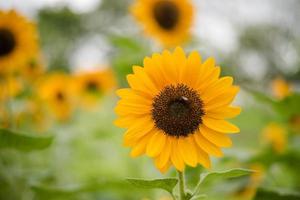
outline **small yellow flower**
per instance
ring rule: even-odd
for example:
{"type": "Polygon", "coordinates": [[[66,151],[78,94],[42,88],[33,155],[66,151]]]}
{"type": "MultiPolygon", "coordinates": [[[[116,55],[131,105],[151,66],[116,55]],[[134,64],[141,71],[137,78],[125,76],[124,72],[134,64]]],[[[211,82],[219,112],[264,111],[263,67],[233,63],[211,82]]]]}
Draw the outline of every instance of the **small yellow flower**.
{"type": "Polygon", "coordinates": [[[13,72],[19,68],[30,59],[35,56],[38,51],[38,38],[35,26],[34,24],[30,22],[25,18],[14,11],[0,11],[0,74],[13,72]]]}
{"type": "Polygon", "coordinates": [[[286,97],[291,94],[292,91],[291,86],[290,84],[283,79],[281,78],[277,78],[272,81],[272,92],[275,97],[279,99],[282,99],[286,97]]]}
{"type": "Polygon", "coordinates": [[[73,88],[74,92],[79,98],[81,104],[85,107],[92,107],[106,94],[114,89],[116,85],[116,81],[113,72],[109,69],[104,69],[106,70],[102,70],[91,72],[87,72],[79,73],[79,74],[75,76],[73,83],[73,88]]]}
{"type": "Polygon", "coordinates": [[[179,45],[186,40],[189,36],[192,23],[194,15],[194,10],[191,4],[190,0],[136,0],[136,3],[131,7],[131,11],[135,18],[144,25],[145,30],[146,34],[152,36],[160,41],[166,47],[179,45]]]}
{"type": "Polygon", "coordinates": [[[27,60],[27,61],[20,69],[20,75],[24,78],[30,81],[34,81],[35,80],[44,74],[45,70],[45,65],[41,56],[36,56],[38,57],[33,57],[27,60]]]}
{"type": "Polygon", "coordinates": [[[15,97],[20,94],[23,89],[23,85],[21,81],[16,77],[15,77],[11,76],[13,77],[8,77],[4,78],[0,77],[0,101],[2,101],[11,100],[9,99],[15,97]]]}
{"type": "Polygon", "coordinates": [[[257,189],[262,183],[264,181],[265,175],[265,169],[263,165],[259,163],[255,163],[250,166],[250,169],[256,171],[253,173],[251,173],[249,182],[245,188],[236,195],[237,199],[241,199],[248,200],[253,199],[254,195],[255,196],[257,189]]]}
{"type": "Polygon", "coordinates": [[[239,128],[225,120],[236,116],[241,112],[241,108],[230,105],[240,88],[233,85],[233,78],[229,76],[220,78],[220,67],[216,67],[214,59],[210,58],[203,63],[198,52],[192,52],[187,58],[182,48],[177,47],[173,53],[165,50],[162,54],[154,53],[151,58],[147,57],[144,60],[144,67],[137,66],[133,66],[133,74],[128,75],[127,78],[130,88],[121,89],[116,92],[121,98],[116,107],[115,110],[119,117],[115,122],[116,126],[127,128],[125,135],[124,142],[126,146],[132,147],[131,156],[134,157],[144,154],[146,154],[154,159],[156,167],[162,172],[166,171],[173,164],[178,171],[184,171],[185,164],[194,167],[199,163],[208,168],[211,166],[209,155],[220,157],[224,153],[219,149],[222,147],[230,147],[232,144],[231,140],[226,133],[235,133],[239,132],[239,128]]]}
{"type": "Polygon", "coordinates": [[[70,89],[70,77],[65,74],[59,73],[55,73],[57,74],[52,74],[45,77],[44,78],[44,79],[39,82],[39,85],[38,92],[41,99],[50,109],[53,113],[57,120],[64,121],[70,118],[72,112],[73,106],[73,102],[72,93],[70,89]]]}
{"type": "Polygon", "coordinates": [[[269,123],[263,130],[262,132],[264,139],[266,142],[271,144],[273,149],[276,153],[282,153],[285,151],[287,143],[287,133],[285,128],[280,125],[276,123],[269,123]]]}

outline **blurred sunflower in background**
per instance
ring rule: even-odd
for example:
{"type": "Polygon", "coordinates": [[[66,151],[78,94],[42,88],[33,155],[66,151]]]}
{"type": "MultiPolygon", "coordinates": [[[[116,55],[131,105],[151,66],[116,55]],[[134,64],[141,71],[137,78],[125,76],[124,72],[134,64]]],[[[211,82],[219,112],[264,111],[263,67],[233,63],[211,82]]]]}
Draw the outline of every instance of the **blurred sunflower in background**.
{"type": "Polygon", "coordinates": [[[108,93],[114,89],[116,85],[116,81],[113,73],[111,69],[107,68],[107,69],[100,70],[89,72],[82,72],[76,75],[75,76],[72,86],[73,86],[74,94],[76,94],[78,98],[79,102],[83,107],[90,108],[97,104],[101,98],[108,94],[108,93]]]}
{"type": "Polygon", "coordinates": [[[194,51],[187,58],[182,48],[177,47],[173,53],[166,50],[161,54],[154,53],[151,59],[148,57],[144,59],[144,68],[139,66],[133,66],[133,74],[128,75],[127,78],[130,88],[121,89],[116,92],[121,99],[117,104],[115,110],[119,117],[115,122],[116,126],[127,128],[124,139],[124,145],[132,147],[131,156],[134,157],[144,154],[154,158],[156,167],[163,173],[173,164],[178,171],[184,171],[185,164],[194,167],[199,163],[208,168],[211,166],[209,155],[217,156],[218,157],[223,155],[220,147],[230,147],[232,144],[231,139],[225,134],[239,132],[239,128],[225,120],[236,116],[240,113],[241,109],[230,105],[240,88],[233,85],[233,78],[228,76],[220,78],[220,67],[216,67],[214,59],[210,58],[202,63],[200,55],[194,51]]]}
{"type": "Polygon", "coordinates": [[[146,34],[155,38],[162,44],[166,47],[180,45],[188,39],[190,33],[190,29],[193,21],[194,15],[194,10],[192,5],[189,0],[136,0],[135,4],[131,8],[131,12],[136,19],[142,24],[143,24],[146,34]]]}
{"type": "Polygon", "coordinates": [[[9,99],[10,98],[15,97],[21,93],[23,89],[23,85],[21,81],[21,80],[16,77],[11,77],[4,79],[0,79],[0,101],[4,101],[9,99]]]}
{"type": "Polygon", "coordinates": [[[288,96],[292,94],[292,88],[290,84],[287,81],[280,77],[278,77],[271,81],[272,92],[275,98],[279,99],[283,99],[288,96]]]}
{"type": "Polygon", "coordinates": [[[263,138],[266,143],[270,144],[272,148],[276,153],[280,154],[284,152],[286,150],[288,141],[287,136],[287,130],[279,124],[274,122],[272,122],[268,124],[267,125],[262,131],[263,138]]]}
{"type": "Polygon", "coordinates": [[[72,92],[70,89],[70,78],[68,75],[61,73],[56,73],[54,74],[50,74],[45,77],[38,83],[39,85],[38,92],[41,100],[40,104],[41,103],[45,104],[54,115],[55,118],[60,121],[64,121],[68,120],[71,116],[73,108],[73,97],[72,92]]]}
{"type": "Polygon", "coordinates": [[[23,64],[20,70],[20,75],[25,79],[32,82],[33,81],[37,78],[41,76],[45,73],[45,66],[44,61],[41,55],[37,55],[36,57],[33,57],[27,60],[27,62],[23,64]]]}
{"type": "Polygon", "coordinates": [[[19,14],[15,10],[7,11],[0,11],[0,73],[2,74],[14,72],[19,68],[25,64],[30,59],[35,56],[38,51],[38,37],[35,25],[19,14]]]}

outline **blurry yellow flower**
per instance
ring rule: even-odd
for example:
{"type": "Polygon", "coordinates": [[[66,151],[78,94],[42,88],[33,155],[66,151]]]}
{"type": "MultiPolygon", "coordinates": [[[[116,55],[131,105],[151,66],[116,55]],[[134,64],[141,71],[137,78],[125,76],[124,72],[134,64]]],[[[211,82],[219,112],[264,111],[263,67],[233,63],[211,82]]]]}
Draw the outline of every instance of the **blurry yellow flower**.
{"type": "Polygon", "coordinates": [[[263,165],[259,163],[255,163],[250,166],[250,169],[256,171],[253,173],[251,173],[249,182],[247,186],[241,191],[240,191],[238,195],[237,194],[238,199],[244,199],[246,200],[251,199],[255,196],[257,189],[262,183],[264,179],[265,173],[265,169],[263,165]]]}
{"type": "Polygon", "coordinates": [[[40,77],[44,72],[45,70],[44,63],[41,56],[36,56],[38,57],[33,57],[29,59],[28,60],[21,68],[20,71],[20,75],[24,78],[25,78],[30,81],[33,81],[40,77]]]}
{"type": "Polygon", "coordinates": [[[284,80],[285,79],[279,78],[277,78],[272,81],[272,91],[274,96],[279,99],[282,99],[291,94],[292,90],[291,89],[291,85],[284,80]]]}
{"type": "Polygon", "coordinates": [[[30,99],[24,103],[23,110],[16,115],[16,125],[17,127],[30,126],[31,129],[36,133],[40,133],[44,132],[49,128],[47,122],[45,113],[42,106],[43,102],[41,102],[37,99],[33,98],[34,99],[30,99]]]}
{"type": "Polygon", "coordinates": [[[3,101],[8,100],[13,97],[15,97],[19,94],[20,94],[23,88],[23,85],[21,81],[15,77],[7,77],[5,78],[0,78],[0,101],[3,101]]]}
{"type": "Polygon", "coordinates": [[[38,50],[37,38],[37,34],[36,30],[35,25],[30,22],[25,18],[14,11],[0,11],[0,72],[1,74],[9,72],[13,72],[19,68],[31,58],[35,56],[38,50]]]}
{"type": "Polygon", "coordinates": [[[220,157],[224,153],[219,149],[222,147],[229,147],[233,144],[226,133],[235,133],[239,132],[239,128],[225,120],[234,117],[240,113],[241,109],[230,105],[239,90],[238,86],[233,86],[233,78],[228,76],[220,78],[220,67],[216,67],[214,59],[210,58],[202,63],[200,55],[194,51],[187,58],[182,48],[176,48],[174,52],[165,51],[161,54],[154,53],[152,58],[146,57],[144,60],[144,67],[137,66],[133,66],[133,74],[128,75],[127,78],[130,88],[121,89],[116,92],[121,98],[116,107],[115,110],[119,117],[115,122],[116,126],[127,128],[124,140],[124,145],[132,147],[131,156],[134,157],[144,154],[154,158],[156,167],[162,172],[166,171],[173,164],[178,171],[184,171],[185,164],[194,167],[199,163],[208,168],[211,166],[209,155],[220,157]]]}
{"type": "Polygon", "coordinates": [[[189,36],[192,23],[194,15],[194,10],[190,0],[136,0],[136,2],[131,8],[131,12],[139,22],[143,24],[146,34],[152,36],[160,41],[166,47],[179,45],[186,40],[189,36]]]}
{"type": "Polygon", "coordinates": [[[287,133],[285,128],[280,125],[276,123],[269,123],[263,130],[262,132],[264,139],[266,142],[271,144],[274,151],[278,153],[282,153],[285,151],[287,143],[287,133]]]}
{"type": "Polygon", "coordinates": [[[100,101],[98,100],[110,91],[116,86],[116,81],[113,73],[110,69],[106,69],[104,70],[91,72],[87,72],[81,73],[75,76],[73,84],[72,83],[75,94],[78,96],[81,103],[84,107],[91,107],[95,105],[95,104],[100,101]]]}
{"type": "Polygon", "coordinates": [[[57,119],[63,121],[69,119],[71,115],[73,107],[73,104],[72,93],[70,89],[70,80],[69,76],[65,74],[61,74],[57,73],[58,74],[53,74],[49,75],[42,80],[39,84],[39,95],[40,97],[46,104],[54,114],[57,119]]]}

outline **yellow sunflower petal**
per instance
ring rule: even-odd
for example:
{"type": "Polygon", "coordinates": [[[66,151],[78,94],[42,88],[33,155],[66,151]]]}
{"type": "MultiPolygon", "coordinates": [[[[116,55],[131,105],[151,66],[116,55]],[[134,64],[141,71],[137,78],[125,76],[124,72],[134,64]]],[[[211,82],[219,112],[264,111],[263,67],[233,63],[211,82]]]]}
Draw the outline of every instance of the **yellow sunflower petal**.
{"type": "Polygon", "coordinates": [[[203,124],[209,128],[218,132],[225,133],[238,133],[240,131],[238,127],[232,124],[231,123],[224,120],[219,120],[207,117],[203,117],[203,124]]]}
{"type": "Polygon", "coordinates": [[[148,75],[153,81],[153,82],[160,91],[166,84],[166,79],[162,69],[162,57],[161,55],[156,53],[157,54],[153,54],[152,58],[146,57],[144,60],[144,65],[145,71],[148,75]]]}
{"type": "Polygon", "coordinates": [[[135,75],[131,74],[130,74],[126,76],[128,83],[133,90],[136,90],[148,97],[152,98],[155,94],[152,93],[151,88],[150,90],[146,84],[145,86],[145,83],[141,80],[143,79],[141,79],[135,75]]]}
{"type": "Polygon", "coordinates": [[[119,127],[124,128],[126,128],[130,126],[135,119],[135,117],[120,117],[114,121],[114,124],[119,127]]]}
{"type": "Polygon", "coordinates": [[[150,132],[154,127],[154,123],[149,120],[149,121],[137,123],[133,126],[128,129],[125,133],[124,138],[124,145],[127,146],[131,146],[135,145],[138,140],[146,134],[150,132]]]}
{"type": "Polygon", "coordinates": [[[164,166],[160,168],[158,166],[158,168],[161,173],[165,173],[170,167],[171,166],[171,162],[169,160],[164,166]]]}
{"type": "Polygon", "coordinates": [[[162,67],[163,72],[169,83],[178,83],[178,65],[174,64],[172,54],[168,51],[166,50],[162,52],[163,58],[162,57],[163,64],[163,69],[162,67]]]}
{"type": "Polygon", "coordinates": [[[147,145],[146,154],[151,157],[156,157],[160,153],[164,146],[166,141],[166,137],[165,134],[160,131],[156,130],[155,131],[155,132],[147,145]]]}
{"type": "Polygon", "coordinates": [[[208,128],[205,126],[201,126],[200,131],[201,134],[209,141],[219,147],[230,147],[232,145],[232,141],[231,141],[230,137],[229,137],[223,133],[220,133],[208,128]]]}
{"type": "Polygon", "coordinates": [[[223,77],[219,79],[213,86],[209,87],[208,87],[200,93],[201,99],[205,101],[210,101],[208,100],[212,99],[217,96],[223,93],[231,86],[233,82],[233,78],[231,77],[223,77]]]}
{"type": "Polygon", "coordinates": [[[235,86],[232,86],[227,92],[219,95],[212,99],[207,102],[205,102],[205,110],[208,111],[212,110],[229,105],[234,99],[239,90],[239,87],[235,86]]]}
{"type": "Polygon", "coordinates": [[[192,88],[194,88],[196,87],[195,83],[196,83],[198,79],[200,74],[199,73],[201,65],[201,58],[200,54],[196,51],[194,51],[190,53],[187,59],[187,64],[186,71],[184,77],[185,78],[183,81],[192,88]]]}
{"type": "Polygon", "coordinates": [[[135,114],[138,115],[143,115],[150,114],[151,112],[151,106],[146,106],[135,104],[125,104],[120,101],[117,105],[115,109],[114,110],[119,116],[123,116],[135,114]]]}
{"type": "Polygon", "coordinates": [[[184,52],[182,48],[180,47],[176,47],[173,54],[173,60],[177,59],[176,60],[176,65],[178,69],[178,82],[183,82],[184,74],[186,70],[186,57],[184,52]]]}
{"type": "Polygon", "coordinates": [[[213,155],[217,157],[223,156],[223,154],[219,147],[215,146],[214,144],[210,142],[205,138],[204,138],[200,132],[197,132],[193,134],[196,142],[199,147],[209,154],[213,155]]]}
{"type": "Polygon", "coordinates": [[[222,107],[217,109],[211,110],[206,113],[206,117],[207,116],[211,118],[220,119],[228,119],[233,118],[240,114],[241,110],[241,108],[239,107],[229,106],[227,107],[222,107]]]}
{"type": "Polygon", "coordinates": [[[133,147],[131,153],[130,151],[130,156],[132,157],[136,157],[141,155],[145,153],[147,144],[152,136],[153,136],[153,133],[149,133],[151,134],[147,134],[137,142],[135,146],[133,147]]]}
{"type": "Polygon", "coordinates": [[[214,67],[210,74],[206,76],[203,80],[199,80],[195,87],[199,92],[200,93],[205,89],[210,86],[214,84],[215,84],[215,83],[218,79],[220,75],[221,71],[221,68],[219,67],[214,67]]]}
{"type": "Polygon", "coordinates": [[[211,168],[211,162],[209,157],[208,154],[199,147],[197,145],[198,164],[199,163],[204,166],[204,167],[208,169],[211,168]]]}
{"type": "Polygon", "coordinates": [[[184,170],[185,166],[184,162],[180,154],[178,148],[179,150],[177,139],[172,138],[174,139],[171,140],[172,144],[171,157],[171,161],[177,170],[182,171],[184,170]]]}
{"type": "Polygon", "coordinates": [[[161,151],[160,155],[157,157],[155,161],[157,168],[163,168],[168,162],[170,158],[171,150],[172,146],[171,148],[171,142],[169,137],[166,137],[165,146],[164,144],[163,151],[161,151]]]}
{"type": "Polygon", "coordinates": [[[178,140],[178,144],[179,150],[181,154],[181,156],[185,162],[186,163],[191,166],[194,167],[197,165],[197,150],[194,143],[193,142],[191,136],[189,137],[179,138],[178,140]]]}

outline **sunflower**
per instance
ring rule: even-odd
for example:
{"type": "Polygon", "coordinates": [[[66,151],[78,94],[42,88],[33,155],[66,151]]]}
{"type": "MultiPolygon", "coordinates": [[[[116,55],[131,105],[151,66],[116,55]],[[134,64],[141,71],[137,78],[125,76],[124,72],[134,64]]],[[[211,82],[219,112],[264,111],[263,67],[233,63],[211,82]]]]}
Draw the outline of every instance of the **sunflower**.
{"type": "Polygon", "coordinates": [[[37,34],[36,29],[34,24],[30,22],[25,18],[14,11],[0,11],[0,73],[6,72],[12,72],[24,64],[27,60],[35,55],[38,49],[37,38],[37,34]]]}
{"type": "Polygon", "coordinates": [[[41,54],[40,56],[34,57],[31,58],[27,60],[27,61],[20,69],[20,75],[27,80],[32,82],[33,81],[40,77],[45,71],[45,65],[43,61],[41,54]]]}
{"type": "Polygon", "coordinates": [[[290,84],[285,80],[283,78],[277,77],[279,78],[274,79],[271,84],[272,88],[272,92],[274,96],[278,99],[283,99],[288,96],[292,93],[292,88],[290,84]]]}
{"type": "Polygon", "coordinates": [[[280,154],[284,152],[286,148],[287,144],[287,133],[286,129],[279,124],[273,122],[271,123],[270,123],[264,128],[262,132],[263,138],[265,142],[271,144],[272,148],[276,153],[280,154]]]}
{"type": "Polygon", "coordinates": [[[74,89],[74,93],[78,95],[79,99],[84,107],[91,107],[96,104],[101,97],[102,97],[114,88],[116,84],[115,78],[112,71],[109,69],[103,69],[105,70],[100,70],[96,71],[79,73],[79,74],[75,76],[74,80],[74,84],[72,84],[74,89]]]}
{"type": "Polygon", "coordinates": [[[23,89],[23,85],[21,81],[16,77],[12,76],[4,78],[2,78],[0,76],[0,102],[8,100],[11,100],[9,99],[17,96],[21,93],[23,89]]]}
{"type": "Polygon", "coordinates": [[[136,0],[136,3],[131,7],[131,11],[135,18],[144,25],[146,34],[147,34],[156,38],[166,47],[179,45],[183,42],[188,38],[190,32],[190,28],[192,24],[194,12],[192,4],[189,0],[136,0]]]}
{"type": "Polygon", "coordinates": [[[53,74],[49,75],[42,80],[38,83],[39,85],[38,91],[40,99],[48,106],[54,115],[56,119],[60,121],[64,121],[70,118],[72,111],[72,104],[73,100],[72,97],[72,93],[70,90],[70,78],[66,74],[56,73],[57,74],[53,74]]]}
{"type": "Polygon", "coordinates": [[[152,58],[146,57],[144,60],[144,67],[137,66],[133,66],[133,74],[128,75],[127,78],[130,88],[120,89],[116,92],[121,99],[116,106],[115,111],[119,117],[115,122],[116,125],[128,129],[125,134],[124,145],[132,147],[131,156],[134,157],[144,154],[154,158],[156,167],[162,172],[166,171],[173,164],[178,171],[184,171],[185,164],[194,167],[199,163],[208,168],[211,166],[209,155],[220,157],[223,154],[219,147],[230,147],[232,144],[231,139],[225,134],[239,132],[239,128],[224,119],[236,117],[242,109],[230,105],[239,90],[238,86],[232,86],[233,78],[228,76],[220,78],[220,67],[215,67],[215,62],[213,58],[208,59],[202,63],[200,55],[194,51],[187,57],[181,48],[177,47],[173,53],[166,50],[161,54],[153,53],[152,58]]]}

